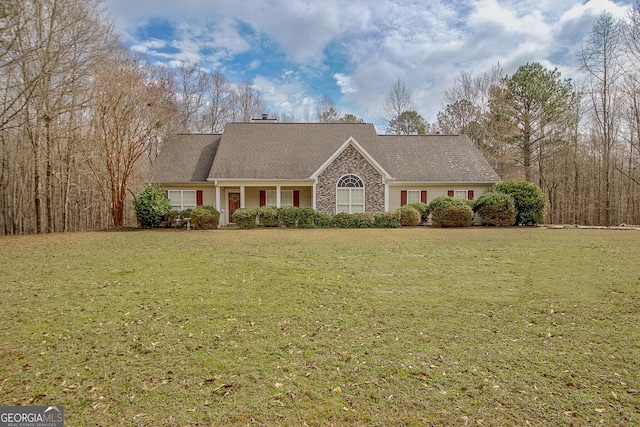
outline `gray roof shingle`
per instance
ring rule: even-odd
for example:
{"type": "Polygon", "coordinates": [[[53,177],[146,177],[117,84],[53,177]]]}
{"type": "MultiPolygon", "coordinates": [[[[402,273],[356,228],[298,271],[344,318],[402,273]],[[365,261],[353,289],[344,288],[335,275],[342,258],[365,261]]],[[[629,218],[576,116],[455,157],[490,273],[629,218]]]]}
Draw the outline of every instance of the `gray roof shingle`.
{"type": "Polygon", "coordinates": [[[471,183],[492,183],[500,181],[499,177],[480,153],[466,136],[450,135],[377,135],[373,124],[345,123],[255,123],[227,123],[223,135],[193,134],[181,134],[171,137],[164,145],[153,167],[151,177],[152,182],[168,183],[199,182],[214,179],[308,179],[349,137],[353,137],[396,181],[416,182],[471,183]]]}
{"type": "Polygon", "coordinates": [[[372,124],[342,123],[277,123],[271,122],[263,123],[255,122],[253,123],[228,123],[225,128],[217,155],[213,162],[209,178],[282,179],[307,179],[351,136],[373,156],[384,156],[377,140],[375,129],[372,124]]]}
{"type": "Polygon", "coordinates": [[[396,181],[423,182],[473,182],[492,183],[501,181],[499,177],[480,152],[473,144],[467,136],[461,135],[379,135],[378,139],[387,155],[388,164],[383,164],[396,181]]]}
{"type": "Polygon", "coordinates": [[[151,182],[164,183],[181,183],[206,181],[214,158],[219,146],[221,135],[217,134],[178,134],[170,137],[163,145],[160,154],[155,161],[151,173],[151,182]]]}

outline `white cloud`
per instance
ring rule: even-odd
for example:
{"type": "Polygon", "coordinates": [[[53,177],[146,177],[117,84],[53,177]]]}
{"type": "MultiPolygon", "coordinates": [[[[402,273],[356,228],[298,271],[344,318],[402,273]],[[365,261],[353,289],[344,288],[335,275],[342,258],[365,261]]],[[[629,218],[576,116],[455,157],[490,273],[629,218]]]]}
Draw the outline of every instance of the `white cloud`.
{"type": "Polygon", "coordinates": [[[357,87],[354,85],[352,77],[346,75],[342,73],[334,73],[333,76],[336,81],[336,83],[340,88],[342,94],[355,93],[358,91],[357,87]]]}
{"type": "Polygon", "coordinates": [[[618,17],[624,17],[635,0],[470,0],[460,2],[437,0],[418,2],[411,0],[354,0],[347,2],[336,0],[249,0],[238,2],[223,0],[136,0],[106,0],[105,5],[117,18],[118,28],[128,34],[127,43],[137,51],[176,61],[204,61],[225,72],[242,73],[259,73],[253,81],[273,107],[300,116],[312,98],[317,99],[325,89],[316,89],[309,81],[317,81],[321,75],[340,92],[342,98],[334,100],[367,120],[376,120],[388,89],[399,77],[411,88],[420,113],[429,120],[435,120],[444,91],[463,69],[481,74],[499,61],[508,74],[527,62],[539,62],[567,73],[575,72],[575,59],[583,38],[601,12],[608,11],[618,17]],[[154,18],[165,19],[171,23],[175,32],[170,40],[159,40],[155,34],[147,40],[136,40],[135,31],[154,18]],[[288,60],[279,67],[273,63],[282,57],[288,60]],[[244,56],[243,69],[238,66],[239,54],[244,56]]]}

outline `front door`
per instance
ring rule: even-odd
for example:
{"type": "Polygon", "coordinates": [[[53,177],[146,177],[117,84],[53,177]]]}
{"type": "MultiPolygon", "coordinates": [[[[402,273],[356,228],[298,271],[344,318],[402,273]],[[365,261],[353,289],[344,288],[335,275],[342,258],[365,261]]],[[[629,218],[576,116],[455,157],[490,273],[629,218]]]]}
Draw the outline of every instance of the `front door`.
{"type": "Polygon", "coordinates": [[[229,215],[228,219],[230,223],[233,223],[233,213],[234,213],[236,209],[240,208],[240,193],[234,193],[229,193],[228,196],[228,215],[229,215]]]}

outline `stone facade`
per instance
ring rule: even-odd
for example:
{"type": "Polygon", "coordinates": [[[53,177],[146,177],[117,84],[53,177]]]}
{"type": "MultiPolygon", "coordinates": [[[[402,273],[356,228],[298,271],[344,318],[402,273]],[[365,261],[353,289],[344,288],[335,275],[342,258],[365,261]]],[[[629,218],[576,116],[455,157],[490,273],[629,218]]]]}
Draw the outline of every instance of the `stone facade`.
{"type": "Polygon", "coordinates": [[[331,215],[336,214],[336,187],[339,179],[344,175],[353,174],[361,178],[364,184],[365,200],[365,212],[372,214],[384,211],[385,205],[384,199],[385,195],[385,188],[382,175],[350,144],[318,177],[318,182],[316,188],[316,209],[321,212],[331,215]]]}

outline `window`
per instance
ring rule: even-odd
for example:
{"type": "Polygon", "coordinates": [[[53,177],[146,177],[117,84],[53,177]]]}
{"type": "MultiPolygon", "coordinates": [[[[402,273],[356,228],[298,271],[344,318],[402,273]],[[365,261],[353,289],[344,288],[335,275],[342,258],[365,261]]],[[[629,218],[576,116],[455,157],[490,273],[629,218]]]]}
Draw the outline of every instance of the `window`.
{"type": "Polygon", "coordinates": [[[448,196],[466,200],[474,200],[474,190],[449,190],[448,192],[448,196]]]}
{"type": "Polygon", "coordinates": [[[420,190],[407,190],[407,204],[416,203],[420,203],[421,201],[421,194],[420,190]]]}
{"type": "MultiPolygon", "coordinates": [[[[294,204],[293,190],[281,190],[280,197],[280,206],[293,206],[294,204]]],[[[266,190],[266,206],[277,206],[277,194],[276,190],[266,190]]]]}
{"type": "Polygon", "coordinates": [[[455,190],[454,193],[454,198],[463,199],[467,200],[467,190],[455,190]]]}
{"type": "Polygon", "coordinates": [[[364,186],[362,180],[355,175],[345,175],[337,182],[336,197],[336,213],[346,212],[347,213],[363,213],[365,208],[364,203],[364,186]]]}
{"type": "Polygon", "coordinates": [[[172,210],[181,211],[187,209],[195,209],[196,205],[196,190],[168,190],[168,196],[172,210]]]}

